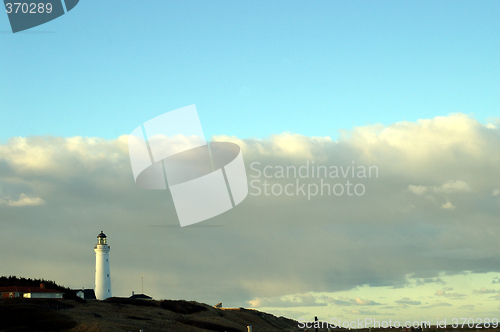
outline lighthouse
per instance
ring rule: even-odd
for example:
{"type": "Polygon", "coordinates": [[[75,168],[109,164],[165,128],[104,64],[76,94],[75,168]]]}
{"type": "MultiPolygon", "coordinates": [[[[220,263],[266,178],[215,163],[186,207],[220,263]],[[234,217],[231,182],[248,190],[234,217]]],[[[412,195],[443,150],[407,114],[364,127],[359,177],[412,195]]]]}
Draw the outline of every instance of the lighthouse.
{"type": "Polygon", "coordinates": [[[95,295],[98,300],[104,300],[112,296],[111,293],[110,267],[109,262],[109,255],[110,247],[107,243],[106,235],[102,231],[97,237],[97,244],[93,247],[96,254],[95,282],[95,295]]]}

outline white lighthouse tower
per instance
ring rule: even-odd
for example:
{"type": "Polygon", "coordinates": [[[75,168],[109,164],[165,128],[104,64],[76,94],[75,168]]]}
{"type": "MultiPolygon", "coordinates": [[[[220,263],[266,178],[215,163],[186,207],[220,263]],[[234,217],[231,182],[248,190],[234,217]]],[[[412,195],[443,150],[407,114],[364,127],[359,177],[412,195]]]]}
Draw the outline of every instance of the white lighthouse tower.
{"type": "Polygon", "coordinates": [[[98,300],[104,300],[112,296],[111,293],[110,268],[109,261],[109,255],[110,247],[107,243],[106,236],[102,231],[97,237],[97,244],[93,247],[96,254],[95,282],[95,295],[98,300]]]}

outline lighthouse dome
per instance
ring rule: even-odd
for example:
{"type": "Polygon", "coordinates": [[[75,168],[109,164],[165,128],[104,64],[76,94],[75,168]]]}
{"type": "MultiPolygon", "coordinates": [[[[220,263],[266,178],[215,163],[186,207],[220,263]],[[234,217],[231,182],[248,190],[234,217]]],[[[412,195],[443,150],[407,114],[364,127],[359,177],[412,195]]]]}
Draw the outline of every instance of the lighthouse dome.
{"type": "Polygon", "coordinates": [[[97,245],[107,245],[107,237],[101,230],[101,232],[97,237],[97,245]]]}

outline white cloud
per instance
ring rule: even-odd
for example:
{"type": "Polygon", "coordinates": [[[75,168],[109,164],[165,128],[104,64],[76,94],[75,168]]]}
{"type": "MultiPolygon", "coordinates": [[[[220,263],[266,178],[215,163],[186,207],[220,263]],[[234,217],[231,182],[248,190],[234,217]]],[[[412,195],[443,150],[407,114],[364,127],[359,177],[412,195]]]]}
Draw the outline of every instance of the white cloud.
{"type": "Polygon", "coordinates": [[[255,298],[247,302],[254,308],[263,307],[294,307],[317,306],[325,306],[329,304],[333,304],[339,306],[376,306],[381,304],[372,300],[359,298],[360,297],[350,298],[343,297],[337,298],[323,295],[319,296],[315,296],[311,294],[299,294],[291,296],[283,297],[261,298],[255,298]]]}
{"type": "Polygon", "coordinates": [[[419,307],[423,309],[427,308],[430,308],[446,306],[452,306],[452,304],[445,302],[435,302],[435,303],[425,306],[424,306],[419,307]]]}
{"type": "Polygon", "coordinates": [[[336,298],[330,297],[326,298],[325,296],[324,300],[327,302],[332,303],[339,306],[372,306],[381,305],[381,303],[376,302],[372,300],[359,298],[359,297],[352,298],[342,297],[336,298]]]}
{"type": "Polygon", "coordinates": [[[441,296],[453,299],[461,299],[467,297],[465,294],[457,293],[459,292],[449,293],[444,290],[437,290],[435,294],[435,295],[440,296],[441,296]]]}
{"type": "Polygon", "coordinates": [[[372,310],[367,310],[349,309],[351,310],[344,309],[344,312],[348,314],[363,315],[379,315],[381,314],[377,312],[372,310]]]}
{"type": "Polygon", "coordinates": [[[408,187],[411,192],[417,195],[421,195],[427,192],[428,188],[425,186],[408,185],[410,186],[408,187]]]}
{"type": "Polygon", "coordinates": [[[298,294],[290,298],[281,297],[279,298],[255,298],[247,302],[254,308],[267,307],[296,307],[319,306],[326,306],[327,304],[321,301],[317,298],[311,294],[298,294]]]}
{"type": "Polygon", "coordinates": [[[449,210],[454,210],[456,208],[452,203],[448,201],[449,202],[447,202],[441,206],[442,209],[449,210]]]}
{"type": "Polygon", "coordinates": [[[433,189],[437,192],[441,192],[449,194],[450,193],[454,193],[459,192],[463,193],[464,192],[468,192],[471,190],[469,185],[465,182],[460,180],[455,180],[457,181],[448,181],[441,186],[441,187],[433,189]]]}
{"type": "Polygon", "coordinates": [[[447,283],[442,279],[443,278],[437,277],[435,278],[424,278],[416,279],[416,285],[419,286],[426,284],[433,283],[444,285],[447,283]]]}
{"type": "Polygon", "coordinates": [[[410,298],[406,297],[399,300],[397,300],[394,302],[403,305],[420,305],[421,303],[421,301],[419,301],[411,300],[410,298]]]}
{"type": "Polygon", "coordinates": [[[500,293],[500,291],[498,290],[492,289],[488,289],[484,287],[481,287],[483,288],[476,290],[475,288],[473,291],[474,294],[487,294],[496,293],[500,293]]]}
{"type": "Polygon", "coordinates": [[[469,184],[464,181],[459,180],[451,181],[451,180],[446,182],[439,186],[408,185],[409,191],[416,195],[420,196],[426,193],[430,193],[427,197],[430,201],[436,202],[440,200],[445,199],[446,203],[441,204],[441,208],[447,210],[454,210],[457,208],[447,198],[448,194],[460,193],[464,193],[472,191],[469,184]],[[441,199],[437,199],[437,197],[441,197],[441,199]]]}
{"type": "Polygon", "coordinates": [[[470,186],[466,182],[459,180],[453,181],[448,181],[443,184],[439,186],[433,186],[411,185],[407,186],[411,192],[417,195],[421,195],[429,191],[440,194],[445,193],[443,194],[458,193],[462,193],[471,191],[470,186]]]}
{"type": "MultiPolygon", "coordinates": [[[[256,161],[263,165],[293,165],[299,167],[313,160],[318,165],[376,165],[379,170],[379,178],[355,180],[366,187],[364,196],[316,196],[310,199],[299,196],[249,196],[235,209],[206,221],[202,226],[221,226],[180,229],[169,191],[144,190],[135,186],[130,166],[126,135],[114,140],[81,137],[67,138],[45,137],[13,138],[0,146],[0,222],[8,228],[0,242],[0,250],[11,253],[4,263],[10,270],[5,273],[49,278],[71,287],[93,286],[93,242],[101,229],[105,231],[113,248],[111,254],[115,294],[125,296],[135,289],[141,274],[148,278],[151,294],[157,298],[185,298],[214,303],[222,301],[237,306],[251,300],[256,305],[270,304],[295,306],[299,304],[361,307],[380,304],[362,297],[337,297],[329,299],[293,295],[350,290],[360,285],[396,287],[408,284],[408,275],[419,276],[417,283],[439,282],[440,273],[461,273],[465,267],[475,271],[496,271],[498,252],[498,204],[491,196],[499,187],[500,156],[492,151],[500,151],[500,129],[487,128],[469,116],[455,113],[449,116],[395,124],[358,127],[338,140],[285,133],[262,139],[216,136],[214,140],[235,142],[241,146],[248,173],[252,174],[249,165],[256,161]],[[46,201],[44,208],[17,208],[8,204],[39,205],[46,201]],[[448,202],[461,213],[450,213],[440,208],[448,202]],[[54,266],[69,266],[63,270],[54,266]]],[[[271,183],[287,184],[288,179],[269,179],[271,183]]],[[[340,179],[325,179],[332,185],[340,179]]]]}
{"type": "Polygon", "coordinates": [[[35,206],[39,206],[44,205],[47,203],[41,198],[36,196],[32,196],[21,193],[18,199],[16,200],[9,197],[6,197],[0,198],[0,205],[5,205],[11,207],[18,207],[35,206]]]}
{"type": "Polygon", "coordinates": [[[445,291],[441,290],[437,290],[435,294],[435,295],[442,296],[445,294],[445,291]]]}
{"type": "Polygon", "coordinates": [[[475,310],[473,309],[477,306],[476,305],[470,304],[466,305],[463,305],[458,307],[458,309],[464,309],[470,311],[475,310]]]}

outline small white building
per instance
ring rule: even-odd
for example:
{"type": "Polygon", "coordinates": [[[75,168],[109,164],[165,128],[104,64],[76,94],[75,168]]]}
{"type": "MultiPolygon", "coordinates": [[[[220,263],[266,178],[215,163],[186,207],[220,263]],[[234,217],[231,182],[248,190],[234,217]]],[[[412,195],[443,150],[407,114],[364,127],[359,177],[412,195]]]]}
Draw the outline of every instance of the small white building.
{"type": "Polygon", "coordinates": [[[0,293],[2,298],[17,298],[21,297],[28,298],[63,298],[63,292],[51,289],[46,289],[44,284],[40,284],[40,287],[16,286],[0,287],[0,293]]]}
{"type": "Polygon", "coordinates": [[[87,300],[88,299],[94,300],[96,299],[94,290],[93,289],[89,289],[81,288],[83,289],[78,289],[72,290],[76,296],[80,297],[79,298],[87,300]]]}

